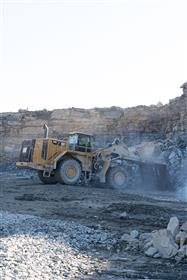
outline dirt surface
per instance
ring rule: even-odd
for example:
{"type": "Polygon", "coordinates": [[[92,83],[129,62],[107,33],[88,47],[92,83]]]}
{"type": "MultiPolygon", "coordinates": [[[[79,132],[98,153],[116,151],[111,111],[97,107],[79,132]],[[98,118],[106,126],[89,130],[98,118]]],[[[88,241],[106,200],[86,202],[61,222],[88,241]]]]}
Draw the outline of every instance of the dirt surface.
{"type": "MultiPolygon", "coordinates": [[[[178,263],[173,259],[166,260],[159,258],[157,259],[146,257],[141,247],[137,249],[129,246],[125,243],[120,241],[121,237],[124,233],[129,233],[133,230],[137,230],[141,233],[148,233],[157,229],[166,228],[169,220],[173,216],[177,216],[181,224],[187,219],[187,203],[180,198],[173,192],[160,192],[148,189],[143,192],[141,187],[135,188],[122,193],[106,188],[101,187],[81,186],[49,185],[43,185],[34,177],[27,176],[19,177],[15,174],[8,174],[2,172],[0,180],[0,199],[1,211],[6,211],[10,213],[28,214],[43,217],[49,219],[57,219],[65,221],[73,221],[86,226],[95,230],[99,229],[112,234],[118,242],[112,248],[102,247],[95,248],[95,257],[99,259],[101,264],[107,259],[109,266],[101,271],[95,271],[95,274],[91,276],[86,276],[82,279],[99,280],[106,280],[111,279],[115,280],[130,279],[187,279],[187,263],[186,259],[178,263]],[[126,217],[121,216],[126,211],[126,217]]],[[[87,252],[88,256],[91,253],[87,252]]]]}

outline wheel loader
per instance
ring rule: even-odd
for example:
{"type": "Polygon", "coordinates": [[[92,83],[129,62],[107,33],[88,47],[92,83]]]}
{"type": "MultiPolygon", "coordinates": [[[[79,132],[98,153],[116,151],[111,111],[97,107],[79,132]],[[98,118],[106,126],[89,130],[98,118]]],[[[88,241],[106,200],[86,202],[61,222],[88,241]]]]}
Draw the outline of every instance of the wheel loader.
{"type": "Polygon", "coordinates": [[[70,185],[82,184],[86,184],[89,182],[95,182],[104,183],[116,189],[123,189],[132,184],[133,180],[138,178],[137,173],[142,175],[138,177],[146,177],[145,175],[152,171],[151,178],[155,177],[162,178],[166,176],[166,171],[167,169],[165,164],[148,162],[142,160],[133,153],[129,151],[128,147],[119,139],[115,139],[111,144],[104,148],[100,148],[94,149],[93,144],[93,135],[77,132],[70,133],[67,140],[61,140],[48,137],[48,129],[47,125],[44,125],[44,137],[30,140],[24,140],[22,144],[19,159],[19,161],[15,163],[18,168],[30,168],[38,171],[38,175],[41,181],[45,184],[54,184],[58,183],[70,185]]]}

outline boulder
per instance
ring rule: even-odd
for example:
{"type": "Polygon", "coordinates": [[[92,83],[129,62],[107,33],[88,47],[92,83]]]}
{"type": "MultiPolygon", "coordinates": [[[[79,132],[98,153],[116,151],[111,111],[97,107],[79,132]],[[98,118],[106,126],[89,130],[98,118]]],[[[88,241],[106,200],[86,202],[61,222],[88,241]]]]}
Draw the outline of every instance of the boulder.
{"type": "Polygon", "coordinates": [[[152,240],[152,234],[150,233],[144,233],[140,234],[140,237],[139,238],[142,243],[146,243],[152,240]]]}
{"type": "Polygon", "coordinates": [[[121,219],[126,219],[128,216],[127,212],[124,212],[120,214],[119,217],[121,219]]]}
{"type": "Polygon", "coordinates": [[[152,245],[153,247],[153,243],[152,240],[147,242],[143,245],[144,252],[145,251],[147,251],[152,245]]]}
{"type": "Polygon", "coordinates": [[[179,246],[180,244],[180,248],[184,245],[186,245],[187,243],[187,233],[183,231],[180,231],[176,236],[176,242],[179,246]]]}
{"type": "Polygon", "coordinates": [[[132,230],[130,234],[131,237],[134,238],[138,238],[139,236],[139,232],[136,230],[132,230]]]}
{"type": "Polygon", "coordinates": [[[149,257],[154,257],[154,254],[155,256],[158,252],[158,250],[154,247],[153,246],[149,247],[145,252],[145,255],[149,257]]]}
{"type": "Polygon", "coordinates": [[[186,232],[187,234],[187,221],[185,221],[181,227],[180,230],[186,232]]]}
{"type": "Polygon", "coordinates": [[[176,255],[178,250],[178,246],[175,242],[172,233],[166,229],[162,229],[152,233],[152,237],[153,245],[157,250],[162,258],[170,258],[176,255]]]}
{"type": "Polygon", "coordinates": [[[130,235],[125,233],[124,233],[121,238],[121,241],[130,242],[132,241],[132,239],[130,235]]]}
{"type": "Polygon", "coordinates": [[[179,221],[177,217],[172,217],[172,219],[171,217],[167,227],[167,230],[171,232],[172,235],[175,239],[175,237],[179,230],[179,221]]]}
{"type": "Polygon", "coordinates": [[[187,256],[187,245],[185,245],[181,247],[178,251],[176,257],[175,255],[175,259],[178,263],[179,262],[187,256]]]}

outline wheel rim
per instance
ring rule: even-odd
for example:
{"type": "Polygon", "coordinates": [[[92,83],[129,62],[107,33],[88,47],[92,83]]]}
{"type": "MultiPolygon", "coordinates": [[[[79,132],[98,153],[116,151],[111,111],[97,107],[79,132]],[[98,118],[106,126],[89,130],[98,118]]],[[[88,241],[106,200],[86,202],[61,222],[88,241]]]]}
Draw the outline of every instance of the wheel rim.
{"type": "Polygon", "coordinates": [[[60,181],[66,184],[77,184],[79,181],[81,173],[81,167],[78,161],[77,161],[73,159],[68,159],[64,161],[60,164],[58,171],[58,175],[60,179],[60,181]]]}
{"type": "Polygon", "coordinates": [[[73,179],[76,175],[76,168],[73,166],[69,167],[68,167],[65,172],[67,177],[71,179],[73,179]]]}

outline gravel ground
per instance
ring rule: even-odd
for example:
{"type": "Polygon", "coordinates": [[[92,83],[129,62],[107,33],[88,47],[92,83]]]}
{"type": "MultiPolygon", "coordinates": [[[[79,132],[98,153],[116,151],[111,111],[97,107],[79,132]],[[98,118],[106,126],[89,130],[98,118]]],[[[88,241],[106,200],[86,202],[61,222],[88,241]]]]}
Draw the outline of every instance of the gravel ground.
{"type": "Polygon", "coordinates": [[[139,186],[122,194],[110,189],[87,186],[44,185],[40,183],[36,177],[29,174],[18,174],[7,170],[0,173],[0,268],[0,280],[60,279],[77,280],[124,280],[130,279],[187,280],[187,264],[186,259],[178,263],[173,259],[156,259],[145,256],[141,243],[132,243],[132,246],[122,240],[122,236],[136,229],[141,234],[167,227],[169,220],[172,216],[177,216],[182,224],[186,220],[187,210],[187,203],[178,199],[175,192],[162,192],[151,189],[143,192],[139,186]]]}
{"type": "Polygon", "coordinates": [[[98,230],[94,230],[74,222],[65,222],[58,220],[48,220],[28,215],[16,214],[12,214],[5,212],[1,212],[0,217],[1,222],[0,229],[1,240],[0,243],[0,262],[1,278],[2,280],[41,279],[52,279],[56,280],[69,279],[80,279],[85,275],[91,275],[96,271],[100,271],[106,268],[108,262],[104,261],[100,262],[97,258],[92,257],[92,249],[94,251],[96,246],[111,246],[116,240],[108,233],[104,233],[98,230]],[[90,256],[87,252],[90,251],[90,256]]]}

